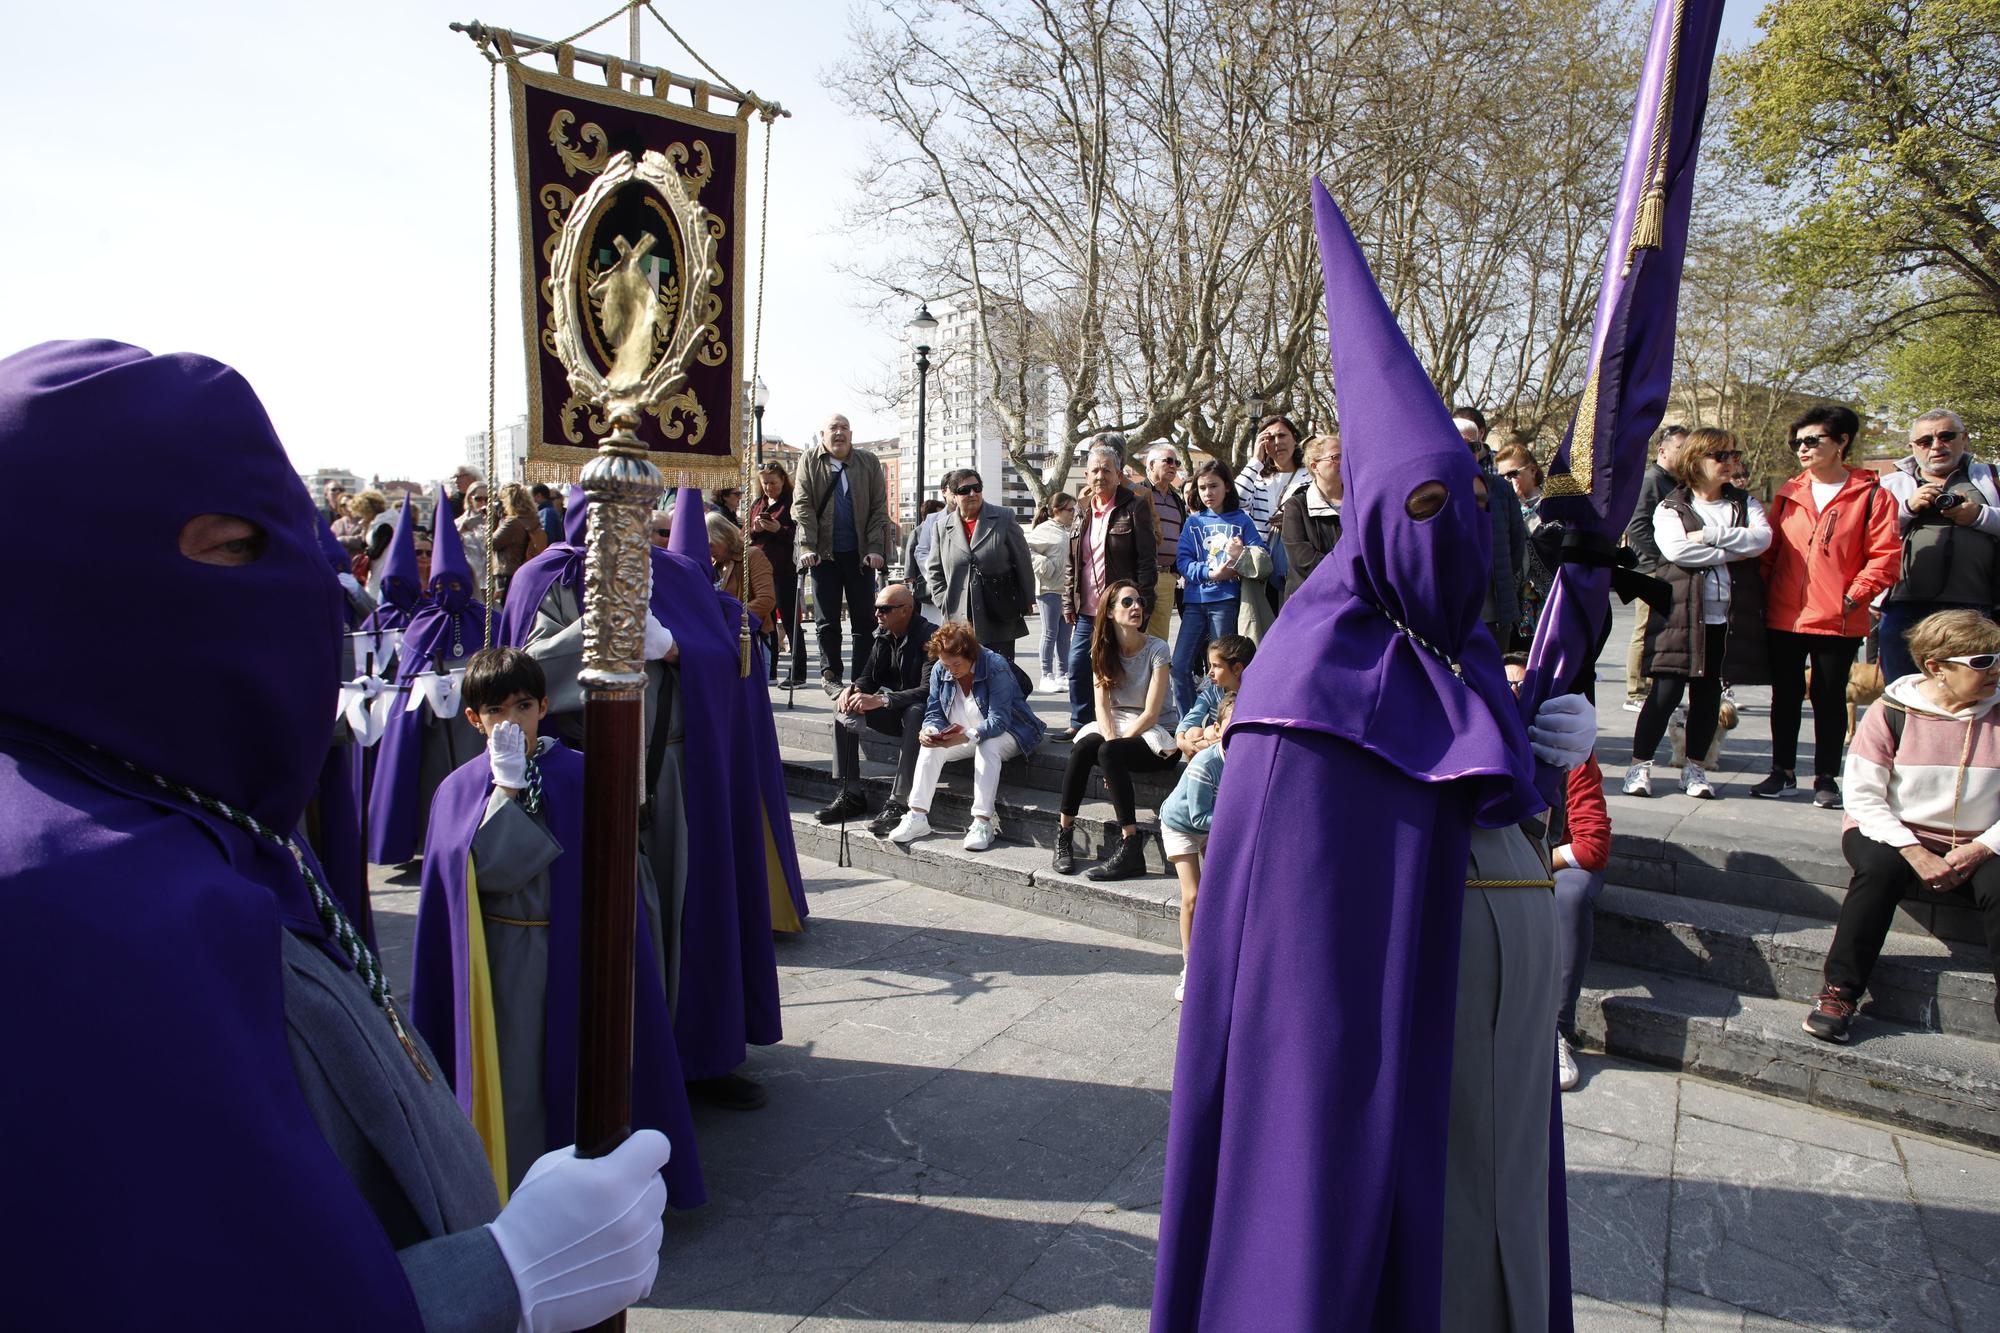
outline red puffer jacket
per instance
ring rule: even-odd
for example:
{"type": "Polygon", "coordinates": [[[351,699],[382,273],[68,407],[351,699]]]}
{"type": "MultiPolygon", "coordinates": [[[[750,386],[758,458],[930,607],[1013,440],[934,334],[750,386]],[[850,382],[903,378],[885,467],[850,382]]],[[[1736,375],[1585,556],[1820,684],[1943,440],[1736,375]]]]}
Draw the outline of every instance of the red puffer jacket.
{"type": "Polygon", "coordinates": [[[1869,603],[1899,578],[1901,551],[1896,498],[1882,487],[1878,476],[1865,468],[1850,468],[1841,489],[1822,511],[1814,505],[1810,473],[1800,473],[1782,485],[1767,510],[1774,540],[1761,559],[1766,601],[1766,624],[1773,629],[1799,633],[1861,638],[1869,631],[1869,603]]]}

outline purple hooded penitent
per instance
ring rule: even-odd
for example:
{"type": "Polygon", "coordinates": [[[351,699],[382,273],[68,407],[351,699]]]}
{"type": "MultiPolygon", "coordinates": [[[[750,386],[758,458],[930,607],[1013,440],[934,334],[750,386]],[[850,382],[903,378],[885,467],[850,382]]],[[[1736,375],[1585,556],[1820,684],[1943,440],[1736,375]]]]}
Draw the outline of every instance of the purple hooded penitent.
{"type": "MultiPolygon", "coordinates": [[[[468,863],[494,787],[489,763],[483,753],[460,767],[439,788],[431,813],[418,910],[409,1014],[441,1061],[462,1109],[472,1112],[471,986],[468,863]]],[[[585,830],[582,756],[555,742],[539,755],[544,815],[548,830],[565,853],[550,866],[543,1093],[548,1141],[531,1149],[536,1155],[575,1141],[582,865],[585,830]]],[[[664,1173],[673,1207],[694,1208],[706,1198],[682,1069],[641,897],[636,935],[631,1126],[661,1130],[675,1147],[664,1173]]]]}
{"type": "MultiPolygon", "coordinates": [[[[473,751],[469,728],[457,718],[437,718],[425,703],[415,710],[405,710],[398,702],[381,738],[367,803],[369,861],[379,864],[400,864],[416,856],[435,783],[473,751]],[[425,780],[424,749],[427,745],[447,747],[436,775],[425,780]]],[[[439,486],[433,524],[433,558],[426,602],[414,612],[404,630],[396,661],[398,695],[405,695],[419,675],[447,672],[485,645],[485,608],[473,595],[475,580],[439,486]]]]}
{"type": "MultiPolygon", "coordinates": [[[[303,828],[324,870],[328,888],[372,950],[376,944],[367,890],[365,848],[362,837],[360,796],[365,776],[364,748],[347,742],[329,746],[303,828]]],[[[325,524],[315,527],[320,549],[336,579],[351,568],[347,554],[325,524]]],[[[343,630],[353,631],[362,619],[342,592],[343,630]]]]}
{"type": "Polygon", "coordinates": [[[1471,826],[1512,823],[1540,809],[1525,731],[1491,638],[1479,622],[1491,527],[1474,499],[1475,463],[1380,295],[1345,220],[1316,181],[1312,192],[1323,265],[1346,492],[1343,541],[1289,600],[1244,679],[1230,732],[1181,1016],[1153,1314],[1155,1330],[1437,1329],[1441,1316],[1443,1190],[1459,935],[1471,826]],[[1443,507],[1420,519],[1405,508],[1416,491],[1444,488],[1443,507]]]}
{"type": "Polygon", "coordinates": [[[689,560],[713,578],[713,563],[707,533],[706,518],[707,512],[698,489],[683,487],[677,491],[668,550],[689,560]]]}
{"type": "Polygon", "coordinates": [[[380,582],[382,601],[373,617],[373,624],[385,629],[399,629],[406,625],[425,597],[427,590],[420,581],[415,544],[417,521],[409,494],[405,492],[401,511],[384,558],[383,574],[380,582]]]}
{"type": "MultiPolygon", "coordinates": [[[[1656,9],[1628,142],[1594,321],[1584,410],[1552,460],[1539,515],[1563,523],[1569,553],[1538,623],[1522,698],[1529,706],[1572,688],[1587,689],[1608,613],[1618,537],[1629,520],[1647,463],[1649,437],[1661,422],[1672,377],[1677,305],[1703,119],[1723,0],[1691,0],[1683,6],[1661,3],[1656,9]],[[1658,248],[1634,249],[1640,226],[1643,200],[1650,187],[1660,188],[1658,248]]],[[[1562,775],[1545,769],[1541,789],[1552,797],[1560,790],[1562,775]]]]}
{"type": "Polygon", "coordinates": [[[537,613],[550,588],[561,582],[581,600],[584,592],[585,548],[588,501],[580,486],[570,486],[564,516],[564,542],[552,543],[517,570],[511,582],[496,631],[496,643],[501,646],[524,647],[534,628],[537,613]]]}
{"type": "Polygon", "coordinates": [[[7,1324],[24,1328],[149,1327],[188,1311],[210,1326],[417,1330],[420,1318],[391,1242],[312,1119],[291,1064],[282,991],[281,933],[326,939],[297,865],[287,852],[159,790],[120,767],[126,759],[243,809],[277,830],[296,827],[325,755],[337,686],[342,601],[313,533],[318,520],[252,390],[234,371],[211,360],[99,341],[43,344],[0,361],[0,474],[36,496],[71,491],[79,465],[119,479],[94,491],[87,526],[59,506],[26,506],[15,535],[53,575],[0,582],[0,615],[43,648],[0,652],[0,1006],[8,1016],[0,1133],[15,1146],[4,1193],[19,1224],[9,1229],[7,1324]],[[211,512],[246,519],[262,533],[247,564],[199,563],[180,551],[184,525],[211,512]],[[97,590],[118,589],[120,614],[104,615],[97,590]]]}

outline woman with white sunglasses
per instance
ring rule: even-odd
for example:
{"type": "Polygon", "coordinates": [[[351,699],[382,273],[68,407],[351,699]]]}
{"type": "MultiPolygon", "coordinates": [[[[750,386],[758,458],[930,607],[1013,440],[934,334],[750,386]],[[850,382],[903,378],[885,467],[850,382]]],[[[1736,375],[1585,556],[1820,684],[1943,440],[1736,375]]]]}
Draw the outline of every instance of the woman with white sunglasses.
{"type": "Polygon", "coordinates": [[[2000,679],[2000,626],[1974,610],[1953,610],[1931,614],[1908,634],[1908,646],[1921,671],[1890,682],[1880,703],[1868,710],[1856,732],[1844,772],[1848,821],[1841,846],[1853,873],[1824,969],[1824,986],[1803,1025],[1806,1032],[1823,1040],[1843,1043],[1901,900],[1919,887],[1940,893],[1964,889],[1982,916],[1990,963],[2000,958],[2000,745],[2000,712],[1994,706],[2000,679]]]}

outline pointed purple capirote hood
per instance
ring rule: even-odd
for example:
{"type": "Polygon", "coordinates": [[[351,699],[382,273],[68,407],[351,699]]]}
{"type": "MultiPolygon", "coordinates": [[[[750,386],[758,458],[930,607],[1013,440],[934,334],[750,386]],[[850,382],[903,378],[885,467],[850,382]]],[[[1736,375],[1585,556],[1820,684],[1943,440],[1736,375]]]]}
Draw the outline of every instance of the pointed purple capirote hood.
{"type": "Polygon", "coordinates": [[[441,483],[437,489],[437,500],[433,515],[433,556],[429,588],[434,599],[448,611],[457,613],[473,600],[477,584],[454,523],[444,487],[441,483]]]}
{"type": "Polygon", "coordinates": [[[405,492],[401,512],[384,559],[383,573],[380,583],[385,601],[405,613],[414,610],[424,593],[424,586],[419,582],[417,557],[415,547],[416,521],[409,493],[405,492]]]}
{"type": "Polygon", "coordinates": [[[1533,765],[1520,712],[1505,680],[1496,645],[1479,620],[1490,567],[1490,521],[1476,499],[1477,466],[1383,298],[1347,222],[1317,179],[1312,197],[1324,271],[1331,358],[1339,413],[1345,495],[1343,539],[1286,604],[1243,682],[1233,724],[1264,723],[1321,730],[1354,743],[1412,776],[1428,781],[1480,778],[1479,822],[1489,826],[1518,821],[1545,804],[1532,788],[1533,765]],[[1444,506],[1427,517],[1413,518],[1406,507],[1415,492],[1434,483],[1444,487],[1444,506]]]}
{"type": "Polygon", "coordinates": [[[710,553],[706,521],[706,509],[699,489],[683,487],[678,489],[668,550],[690,560],[713,579],[713,564],[710,553]]]}
{"type": "Polygon", "coordinates": [[[587,519],[588,501],[587,494],[580,485],[572,484],[567,489],[566,507],[564,513],[564,534],[566,542],[579,546],[584,545],[587,534],[587,519]]]}

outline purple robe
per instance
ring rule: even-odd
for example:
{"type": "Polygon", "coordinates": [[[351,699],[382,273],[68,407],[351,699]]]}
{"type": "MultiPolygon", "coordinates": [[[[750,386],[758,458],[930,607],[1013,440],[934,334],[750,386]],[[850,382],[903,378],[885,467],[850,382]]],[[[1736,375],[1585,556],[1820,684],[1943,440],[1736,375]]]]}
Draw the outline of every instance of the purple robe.
{"type": "Polygon", "coordinates": [[[288,1053],[281,937],[289,930],[337,959],[291,854],[123,770],[115,755],[232,804],[278,830],[297,827],[326,751],[339,671],[340,597],[312,534],[318,518],[253,392],[235,372],[209,359],[97,341],[41,344],[0,361],[0,471],[33,494],[57,494],[70,485],[81,441],[122,481],[94,492],[87,533],[59,505],[24,508],[18,537],[63,575],[0,583],[0,610],[63,651],[0,653],[0,1013],[6,1013],[8,1076],[0,1081],[0,1136],[18,1147],[6,1178],[9,1231],[7,1324],[23,1328],[146,1327],[185,1311],[216,1327],[418,1330],[413,1292],[385,1231],[313,1119],[288,1053]],[[176,544],[190,515],[234,514],[259,526],[266,544],[250,564],[221,566],[184,559],[176,544]],[[152,692],[78,680],[79,664],[128,661],[133,644],[172,645],[172,707],[162,710],[152,692]],[[77,588],[119,588],[121,614],[108,618],[77,588]],[[254,726],[216,726],[216,718],[254,719],[254,726]]]}
{"type": "MultiPolygon", "coordinates": [[[[441,1060],[462,1109],[472,1112],[467,864],[493,789],[490,766],[484,752],[462,765],[439,787],[431,809],[417,918],[411,1017],[441,1060]]],[[[582,756],[556,742],[540,754],[544,820],[564,852],[548,869],[551,891],[545,1036],[544,1101],[548,1139],[539,1152],[574,1142],[579,991],[581,876],[584,837],[582,756]]],[[[674,1207],[698,1207],[706,1197],[679,1057],[641,898],[635,959],[632,1127],[660,1129],[673,1145],[673,1157],[663,1172],[674,1207]]]]}
{"type": "MultiPolygon", "coordinates": [[[[303,827],[325,874],[328,888],[371,949],[376,945],[367,886],[367,870],[359,795],[365,771],[362,746],[339,740],[329,747],[303,827]]],[[[346,553],[326,526],[316,528],[320,548],[335,576],[349,571],[346,553]]],[[[343,627],[352,631],[357,621],[355,608],[342,590],[343,627]]]]}
{"type": "MultiPolygon", "coordinates": [[[[402,707],[416,677],[427,672],[443,672],[485,646],[485,606],[472,598],[473,578],[454,525],[446,521],[434,524],[434,552],[428,602],[414,612],[404,630],[395,668],[398,700],[379,743],[367,806],[368,859],[375,864],[400,864],[417,856],[433,793],[423,777],[426,750],[445,753],[446,766],[456,768],[471,750],[467,730],[458,718],[437,718],[426,703],[411,711],[402,707]]],[[[435,513],[448,514],[441,486],[435,513]]]]}
{"type": "Polygon", "coordinates": [[[1524,723],[1481,615],[1491,527],[1475,499],[1476,465],[1376,288],[1344,219],[1316,181],[1314,195],[1343,437],[1344,539],[1288,600],[1239,691],[1204,872],[1176,1061],[1152,1326],[1156,1330],[1364,1328],[1425,1331],[1440,1325],[1445,1166],[1460,922],[1472,824],[1498,828],[1540,810],[1524,723]],[[1442,488],[1442,508],[1418,519],[1406,507],[1421,488],[1442,488]],[[1299,801],[1327,803],[1326,818],[1299,820],[1299,801]]]}

